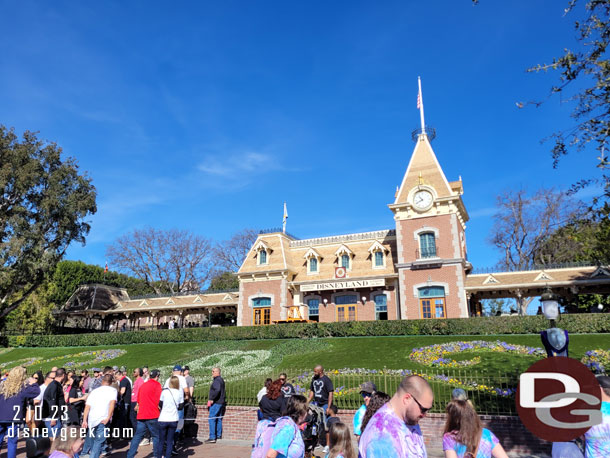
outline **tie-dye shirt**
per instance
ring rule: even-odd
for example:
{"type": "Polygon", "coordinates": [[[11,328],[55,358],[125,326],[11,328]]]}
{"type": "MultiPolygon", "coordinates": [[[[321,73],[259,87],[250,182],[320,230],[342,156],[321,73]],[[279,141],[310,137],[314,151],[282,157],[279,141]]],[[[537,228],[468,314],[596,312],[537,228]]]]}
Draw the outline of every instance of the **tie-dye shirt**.
{"type": "Polygon", "coordinates": [[[353,422],[353,426],[354,434],[359,436],[362,432],[361,433],[361,428],[363,420],[366,410],[366,405],[363,404],[356,412],[354,416],[353,422]]]}
{"type": "Polygon", "coordinates": [[[388,403],[383,406],[371,419],[361,437],[359,443],[359,458],[427,458],[424,440],[419,425],[408,425],[395,414],[388,403]]]}
{"type": "Polygon", "coordinates": [[[585,454],[586,458],[605,458],[610,456],[610,402],[602,402],[601,410],[602,414],[602,423],[591,427],[585,434],[586,447],[585,448],[585,454]]]}
{"type": "MultiPolygon", "coordinates": [[[[492,455],[492,450],[499,442],[498,438],[488,429],[482,428],[482,434],[476,458],[490,458],[492,455]]],[[[456,433],[454,432],[444,434],[443,439],[443,450],[454,450],[459,458],[463,458],[466,453],[466,445],[461,444],[456,439],[456,433]]]]}
{"type": "Polygon", "coordinates": [[[288,417],[282,417],[277,420],[274,432],[272,436],[272,442],[270,448],[278,452],[277,458],[303,458],[305,453],[305,446],[299,429],[292,419],[288,417]]]}

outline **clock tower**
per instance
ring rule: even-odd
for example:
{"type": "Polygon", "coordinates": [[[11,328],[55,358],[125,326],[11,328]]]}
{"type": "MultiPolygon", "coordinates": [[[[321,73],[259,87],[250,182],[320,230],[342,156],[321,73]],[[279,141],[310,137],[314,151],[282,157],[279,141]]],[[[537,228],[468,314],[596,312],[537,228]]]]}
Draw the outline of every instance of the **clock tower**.
{"type": "Polygon", "coordinates": [[[401,184],[396,193],[395,200],[389,207],[393,212],[396,225],[397,267],[399,279],[401,319],[455,318],[468,316],[467,300],[464,288],[465,278],[471,267],[467,259],[465,232],[468,215],[462,200],[463,188],[461,179],[451,182],[447,180],[430,143],[433,134],[429,128],[423,128],[416,135],[416,144],[401,184]]]}

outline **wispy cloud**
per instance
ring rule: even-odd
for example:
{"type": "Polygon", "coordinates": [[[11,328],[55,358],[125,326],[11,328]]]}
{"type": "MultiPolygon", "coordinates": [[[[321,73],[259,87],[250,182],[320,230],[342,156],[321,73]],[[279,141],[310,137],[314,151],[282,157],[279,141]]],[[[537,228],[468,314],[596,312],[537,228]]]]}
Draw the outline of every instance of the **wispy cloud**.
{"type": "Polygon", "coordinates": [[[244,175],[257,174],[282,169],[278,162],[269,154],[252,151],[247,151],[242,153],[233,155],[223,159],[216,157],[210,156],[204,159],[199,165],[199,170],[207,174],[225,177],[230,177],[236,175],[244,175]]]}
{"type": "Polygon", "coordinates": [[[210,187],[221,187],[226,190],[234,190],[244,188],[253,182],[255,178],[265,174],[282,171],[287,172],[295,172],[299,170],[285,165],[277,155],[267,152],[248,150],[226,155],[219,153],[206,155],[204,159],[198,165],[197,169],[208,177],[206,184],[210,187]]]}
{"type": "Polygon", "coordinates": [[[493,215],[499,210],[495,207],[485,207],[477,209],[476,209],[472,211],[469,211],[469,215],[471,219],[473,219],[483,217],[488,217],[493,215]]]}

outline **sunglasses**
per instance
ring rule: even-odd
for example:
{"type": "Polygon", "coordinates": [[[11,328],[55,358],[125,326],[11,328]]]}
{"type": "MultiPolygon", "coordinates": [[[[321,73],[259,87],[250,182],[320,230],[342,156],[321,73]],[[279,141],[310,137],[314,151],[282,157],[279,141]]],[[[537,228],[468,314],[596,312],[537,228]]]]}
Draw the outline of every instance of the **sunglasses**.
{"type": "Polygon", "coordinates": [[[278,380],[282,381],[286,381],[286,378],[281,378],[278,380]]]}
{"type": "Polygon", "coordinates": [[[429,411],[431,410],[432,406],[429,408],[424,408],[416,398],[411,394],[412,399],[415,401],[419,408],[422,415],[424,415],[429,411]]]}

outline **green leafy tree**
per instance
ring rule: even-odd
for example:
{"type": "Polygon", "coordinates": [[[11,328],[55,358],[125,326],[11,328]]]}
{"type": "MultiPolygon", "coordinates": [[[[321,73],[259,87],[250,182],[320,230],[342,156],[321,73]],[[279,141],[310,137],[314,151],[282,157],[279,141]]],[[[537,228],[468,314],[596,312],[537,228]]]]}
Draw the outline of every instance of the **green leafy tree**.
{"type": "MultiPolygon", "coordinates": [[[[58,264],[49,282],[49,300],[57,306],[64,305],[80,285],[91,283],[99,283],[117,287],[126,288],[129,296],[136,296],[155,293],[155,290],[144,281],[139,279],[115,272],[109,271],[105,273],[103,268],[78,261],[64,260],[58,264]]],[[[159,290],[163,292],[170,292],[162,285],[157,285],[159,290]]]]}
{"type": "Polygon", "coordinates": [[[6,329],[16,331],[27,334],[36,333],[49,333],[54,323],[54,318],[52,312],[56,305],[48,299],[48,285],[44,283],[25,299],[17,308],[7,315],[6,320],[6,329]]]}
{"type": "Polygon", "coordinates": [[[610,264],[610,222],[607,213],[601,209],[599,213],[591,217],[578,219],[565,225],[548,235],[539,247],[536,258],[543,259],[545,263],[588,262],[605,265],[610,264]]]}
{"type": "Polygon", "coordinates": [[[209,288],[211,290],[218,290],[239,289],[239,281],[236,275],[231,272],[223,272],[214,276],[211,280],[209,288]]]}
{"type": "MultiPolygon", "coordinates": [[[[591,142],[599,152],[597,167],[601,170],[601,175],[595,174],[582,180],[575,185],[576,189],[595,183],[603,185],[603,199],[607,200],[610,196],[610,182],[607,140],[610,134],[610,59],[607,52],[610,38],[610,0],[569,0],[564,14],[572,13],[581,16],[575,23],[578,44],[575,49],[564,48],[564,53],[547,64],[540,64],[528,70],[534,72],[544,72],[553,71],[558,72],[558,81],[551,89],[551,96],[560,96],[563,103],[571,103],[574,124],[567,129],[557,131],[550,136],[553,141],[552,153],[553,166],[557,167],[561,158],[571,152],[586,153],[591,142]]],[[[533,102],[538,107],[542,102],[533,102]]]]}
{"type": "Polygon", "coordinates": [[[20,141],[13,129],[0,125],[0,320],[4,320],[7,315],[27,299],[43,282],[46,276],[52,272],[72,242],[84,243],[91,226],[85,219],[96,212],[96,191],[87,174],[80,174],[74,158],[62,158],[62,150],[58,145],[39,140],[35,133],[26,131],[20,141]]]}
{"type": "Polygon", "coordinates": [[[498,298],[494,299],[489,299],[481,301],[482,303],[483,310],[487,315],[491,316],[495,316],[499,313],[508,313],[510,310],[510,304],[508,299],[502,298],[498,298]]]}

